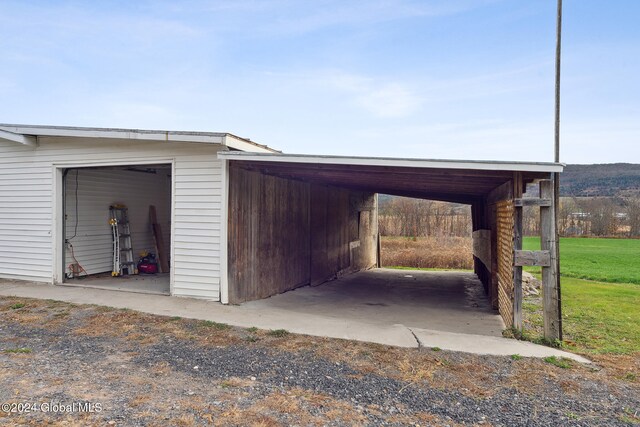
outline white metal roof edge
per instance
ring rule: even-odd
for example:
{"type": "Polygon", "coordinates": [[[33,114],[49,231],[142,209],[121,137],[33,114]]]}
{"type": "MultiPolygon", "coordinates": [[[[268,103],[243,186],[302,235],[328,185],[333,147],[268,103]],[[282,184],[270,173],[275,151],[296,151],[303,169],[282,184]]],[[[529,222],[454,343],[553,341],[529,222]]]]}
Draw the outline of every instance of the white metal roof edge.
{"type": "Polygon", "coordinates": [[[233,152],[227,151],[218,153],[218,158],[232,160],[274,162],[303,163],[345,165],[410,167],[419,168],[436,168],[505,171],[538,172],[562,172],[565,165],[561,163],[543,162],[497,161],[469,160],[434,159],[396,158],[382,157],[357,157],[341,156],[288,154],[233,152]]]}
{"type": "Polygon", "coordinates": [[[11,142],[16,142],[25,145],[33,146],[37,145],[37,140],[35,137],[18,133],[13,132],[2,129],[0,129],[0,140],[10,141],[11,142]]]}
{"type": "Polygon", "coordinates": [[[15,133],[34,136],[63,137],[90,138],[105,138],[138,140],[159,141],[191,142],[216,143],[221,144],[226,133],[169,131],[111,128],[74,127],[58,126],[24,125],[0,124],[0,128],[15,133]]]}
{"type": "Polygon", "coordinates": [[[226,132],[171,131],[113,128],[104,128],[36,125],[6,124],[0,124],[0,131],[6,132],[27,138],[40,136],[55,137],[126,139],[133,140],[177,142],[190,142],[228,145],[232,148],[247,151],[259,151],[272,152],[277,151],[268,147],[226,132]]]}

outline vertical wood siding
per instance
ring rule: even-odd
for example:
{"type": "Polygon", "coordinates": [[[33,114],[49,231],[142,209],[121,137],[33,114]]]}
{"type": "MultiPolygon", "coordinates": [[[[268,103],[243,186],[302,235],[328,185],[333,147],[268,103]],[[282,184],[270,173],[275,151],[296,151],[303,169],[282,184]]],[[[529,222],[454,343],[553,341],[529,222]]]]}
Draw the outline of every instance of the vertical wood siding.
{"type": "Polygon", "coordinates": [[[231,164],[229,170],[230,175],[228,236],[229,302],[238,303],[267,297],[306,284],[318,284],[342,274],[375,266],[377,261],[377,200],[374,194],[357,192],[341,188],[317,185],[262,174],[258,172],[245,170],[231,164]]]}
{"type": "Polygon", "coordinates": [[[88,165],[95,163],[128,162],[134,164],[134,160],[160,163],[174,159],[174,182],[173,291],[174,295],[198,297],[219,300],[220,262],[221,162],[215,156],[221,146],[208,144],[127,141],[92,139],[39,138],[39,146],[35,148],[0,140],[0,277],[53,282],[53,197],[54,163],[74,168],[74,163],[88,165]]]}
{"type": "Polygon", "coordinates": [[[340,188],[317,185],[311,185],[310,204],[311,240],[311,262],[310,281],[312,285],[319,284],[343,274],[372,267],[377,264],[377,199],[373,193],[364,193],[340,188]]]}
{"type": "Polygon", "coordinates": [[[229,221],[228,228],[229,242],[228,246],[229,278],[229,302],[236,303],[264,298],[309,283],[309,184],[265,175],[233,167],[229,168],[229,221]]]}
{"type": "Polygon", "coordinates": [[[312,285],[320,284],[335,276],[337,272],[344,270],[350,266],[350,256],[349,247],[350,237],[349,216],[349,191],[317,185],[312,185],[311,198],[311,262],[310,281],[312,285]]]}

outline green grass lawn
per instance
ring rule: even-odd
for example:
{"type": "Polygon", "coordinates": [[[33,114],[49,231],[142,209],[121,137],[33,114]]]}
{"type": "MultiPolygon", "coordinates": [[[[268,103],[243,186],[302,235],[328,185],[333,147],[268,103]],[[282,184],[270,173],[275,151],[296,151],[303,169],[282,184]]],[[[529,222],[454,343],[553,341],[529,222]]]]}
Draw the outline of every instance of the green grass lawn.
{"type": "Polygon", "coordinates": [[[603,353],[630,353],[640,351],[640,290],[637,286],[628,284],[591,282],[579,279],[569,278],[562,278],[563,304],[563,321],[566,335],[571,337],[574,342],[585,350],[603,353]]]}
{"type": "MultiPolygon", "coordinates": [[[[619,354],[637,354],[640,350],[640,285],[640,240],[587,238],[562,238],[560,242],[561,258],[561,275],[564,342],[565,348],[584,353],[619,354]]],[[[526,333],[535,339],[542,337],[542,317],[540,297],[527,297],[523,303],[526,333]]],[[[535,250],[540,248],[539,238],[525,237],[523,247],[527,250],[535,250]]],[[[526,268],[533,273],[539,273],[540,268],[526,268]]]]}
{"type": "MultiPolygon", "coordinates": [[[[633,284],[611,283],[596,282],[573,278],[562,278],[563,327],[566,349],[586,353],[630,354],[640,352],[640,287],[633,284]]],[[[523,303],[526,332],[534,339],[542,337],[542,315],[539,297],[527,297],[523,303]]]]}
{"type": "MultiPolygon", "coordinates": [[[[565,277],[578,278],[606,282],[640,284],[640,239],[615,239],[593,238],[561,238],[560,243],[561,275],[565,277]]],[[[525,250],[535,250],[540,248],[539,238],[533,237],[525,237],[523,246],[525,250]]]]}

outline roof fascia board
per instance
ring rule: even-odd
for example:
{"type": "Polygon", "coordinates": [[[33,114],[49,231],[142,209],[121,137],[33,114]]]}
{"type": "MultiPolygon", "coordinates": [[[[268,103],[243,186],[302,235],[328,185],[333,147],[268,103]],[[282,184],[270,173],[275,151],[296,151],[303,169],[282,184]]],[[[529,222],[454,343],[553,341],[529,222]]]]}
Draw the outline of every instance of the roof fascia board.
{"type": "Polygon", "coordinates": [[[2,125],[0,131],[23,134],[24,133],[37,136],[54,137],[85,138],[95,138],[118,139],[161,142],[190,142],[203,143],[222,144],[225,134],[211,133],[186,132],[164,131],[148,131],[117,129],[66,128],[58,127],[52,127],[8,126],[2,125]]]}
{"type": "Polygon", "coordinates": [[[329,156],[298,155],[288,154],[242,153],[226,151],[218,153],[218,157],[230,160],[297,163],[306,164],[312,163],[317,164],[350,165],[423,168],[504,171],[541,172],[562,172],[565,164],[557,163],[538,163],[496,161],[450,160],[405,159],[397,158],[376,158],[329,156]]]}
{"type": "Polygon", "coordinates": [[[0,140],[2,140],[19,143],[24,145],[31,146],[37,146],[37,137],[29,135],[7,131],[7,130],[0,129],[0,140]]]}

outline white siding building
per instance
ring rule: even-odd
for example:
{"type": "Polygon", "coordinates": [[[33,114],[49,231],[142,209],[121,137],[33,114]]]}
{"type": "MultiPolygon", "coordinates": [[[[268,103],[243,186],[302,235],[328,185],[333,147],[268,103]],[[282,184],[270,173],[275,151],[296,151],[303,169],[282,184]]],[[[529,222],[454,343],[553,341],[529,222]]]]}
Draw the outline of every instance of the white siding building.
{"type": "MultiPolygon", "coordinates": [[[[99,286],[128,291],[146,291],[145,284],[162,285],[160,293],[232,303],[261,299],[307,285],[315,285],[353,272],[380,266],[377,193],[470,205],[475,243],[474,269],[492,302],[509,326],[522,324],[521,270],[524,265],[542,266],[547,296],[558,292],[552,181],[565,165],[558,163],[380,158],[283,154],[230,134],[8,125],[0,125],[0,277],[76,286],[99,286]],[[111,277],[113,251],[108,208],[115,204],[128,206],[134,257],[147,250],[158,254],[170,263],[160,276],[111,277]],[[521,245],[522,207],[539,205],[544,222],[543,251],[523,251],[521,245]],[[540,198],[522,198],[522,193],[529,183],[539,183],[540,198]],[[152,230],[149,211],[155,207],[158,228],[152,230]]],[[[545,304],[546,338],[558,339],[560,328],[558,304],[545,304]]]]}
{"type": "Polygon", "coordinates": [[[217,159],[218,151],[236,150],[260,152],[272,152],[268,148],[226,133],[176,132],[10,125],[0,125],[0,278],[20,279],[58,284],[65,282],[70,274],[70,264],[77,262],[88,274],[107,273],[112,270],[112,238],[108,222],[110,205],[116,203],[125,204],[129,209],[134,256],[145,249],[154,252],[153,236],[150,230],[148,212],[150,205],[156,206],[158,222],[161,226],[171,268],[169,278],[171,295],[221,300],[221,277],[226,277],[226,213],[221,207],[225,196],[226,172],[223,161],[217,159]]]}

